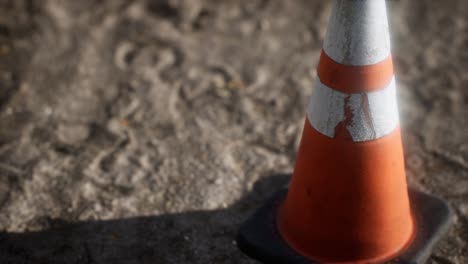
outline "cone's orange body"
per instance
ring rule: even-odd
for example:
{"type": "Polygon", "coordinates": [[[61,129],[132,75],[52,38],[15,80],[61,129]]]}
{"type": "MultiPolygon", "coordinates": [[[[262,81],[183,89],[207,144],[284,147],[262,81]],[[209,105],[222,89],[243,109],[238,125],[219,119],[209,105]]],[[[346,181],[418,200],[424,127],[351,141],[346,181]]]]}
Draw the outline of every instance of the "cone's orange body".
{"type": "Polygon", "coordinates": [[[305,256],[325,262],[344,262],[364,260],[378,261],[392,256],[400,251],[410,242],[413,231],[413,226],[408,197],[399,129],[387,136],[377,140],[357,143],[344,139],[331,139],[319,133],[306,121],[293,176],[287,198],[279,211],[278,227],[283,237],[292,247],[305,256]]]}

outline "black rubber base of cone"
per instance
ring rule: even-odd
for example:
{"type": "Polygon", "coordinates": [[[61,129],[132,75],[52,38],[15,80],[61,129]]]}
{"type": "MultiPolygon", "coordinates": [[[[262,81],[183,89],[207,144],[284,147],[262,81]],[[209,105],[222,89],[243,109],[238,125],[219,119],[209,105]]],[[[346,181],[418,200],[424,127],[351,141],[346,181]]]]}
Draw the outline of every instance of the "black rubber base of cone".
{"type": "MultiPolygon", "coordinates": [[[[287,193],[287,188],[280,191],[269,200],[266,205],[258,210],[240,229],[237,239],[238,247],[247,255],[264,263],[282,263],[295,264],[318,263],[317,261],[309,260],[297,253],[287,245],[278,232],[276,226],[276,212],[278,207],[284,199],[287,193]]],[[[388,263],[422,264],[426,262],[430,255],[433,248],[447,230],[450,224],[452,216],[452,212],[447,203],[440,199],[430,195],[410,189],[409,193],[411,204],[415,218],[417,229],[415,239],[409,247],[396,258],[387,262],[388,263]]]]}

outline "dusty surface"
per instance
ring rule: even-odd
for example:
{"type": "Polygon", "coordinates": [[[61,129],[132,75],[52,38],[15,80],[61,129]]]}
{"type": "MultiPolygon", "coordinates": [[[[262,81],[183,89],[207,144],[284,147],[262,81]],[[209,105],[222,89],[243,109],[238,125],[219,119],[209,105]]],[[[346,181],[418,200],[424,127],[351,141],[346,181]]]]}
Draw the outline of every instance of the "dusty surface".
{"type": "MultiPolygon", "coordinates": [[[[254,263],[239,252],[233,240],[240,223],[270,195],[287,181],[287,177],[278,175],[291,172],[330,8],[330,1],[281,1],[277,0],[208,1],[189,0],[95,1],[46,1],[0,0],[0,208],[0,257],[4,263],[254,263]]],[[[430,1],[399,0],[389,2],[393,48],[399,85],[399,101],[410,185],[448,199],[457,213],[453,228],[431,257],[431,263],[468,263],[468,50],[468,2],[464,0],[430,1]]]]}

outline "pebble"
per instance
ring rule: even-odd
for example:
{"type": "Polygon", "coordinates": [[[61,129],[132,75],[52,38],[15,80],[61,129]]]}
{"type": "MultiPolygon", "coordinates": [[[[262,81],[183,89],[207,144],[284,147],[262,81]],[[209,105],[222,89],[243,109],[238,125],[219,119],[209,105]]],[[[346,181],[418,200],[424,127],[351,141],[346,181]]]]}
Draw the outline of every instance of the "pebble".
{"type": "Polygon", "coordinates": [[[468,219],[468,202],[464,202],[466,203],[462,203],[459,207],[459,210],[462,215],[466,218],[468,219]]]}
{"type": "Polygon", "coordinates": [[[239,26],[241,33],[245,36],[250,36],[254,33],[256,25],[250,21],[243,21],[245,22],[241,22],[239,26]]]}
{"type": "Polygon", "coordinates": [[[61,124],[58,128],[58,132],[57,130],[59,140],[67,144],[78,144],[84,141],[88,138],[90,133],[90,129],[88,125],[82,124],[61,124]]]}

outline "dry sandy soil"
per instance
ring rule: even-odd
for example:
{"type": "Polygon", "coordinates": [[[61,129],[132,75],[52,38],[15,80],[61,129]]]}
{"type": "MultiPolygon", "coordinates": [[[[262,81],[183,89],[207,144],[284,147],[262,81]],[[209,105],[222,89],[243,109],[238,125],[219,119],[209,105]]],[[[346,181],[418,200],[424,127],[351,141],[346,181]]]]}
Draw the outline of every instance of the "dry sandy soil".
{"type": "MultiPolygon", "coordinates": [[[[292,168],[330,9],[330,1],[308,0],[225,0],[64,1],[0,0],[0,263],[242,263],[255,263],[237,250],[234,239],[238,226],[276,190],[286,183],[292,168]]],[[[455,210],[456,217],[448,235],[438,246],[431,257],[430,263],[468,263],[468,1],[394,0],[388,2],[395,64],[399,85],[399,99],[409,184],[414,187],[447,199],[455,210]]]]}

